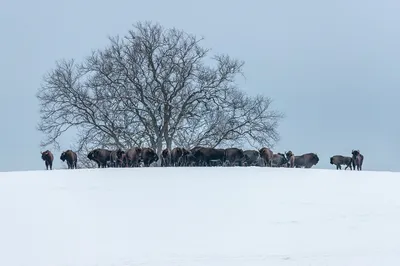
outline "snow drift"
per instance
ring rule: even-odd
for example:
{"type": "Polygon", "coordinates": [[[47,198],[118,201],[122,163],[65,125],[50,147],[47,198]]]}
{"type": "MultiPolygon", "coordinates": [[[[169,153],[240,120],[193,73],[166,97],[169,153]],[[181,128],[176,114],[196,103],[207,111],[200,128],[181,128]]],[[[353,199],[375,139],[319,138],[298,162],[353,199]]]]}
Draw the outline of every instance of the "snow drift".
{"type": "Polygon", "coordinates": [[[310,169],[293,169],[249,167],[240,167],[178,168],[95,169],[41,171],[0,173],[0,237],[0,265],[53,266],[73,265],[77,266],[146,265],[150,266],[197,265],[218,266],[257,265],[395,265],[400,264],[400,174],[387,172],[345,171],[310,169]]]}

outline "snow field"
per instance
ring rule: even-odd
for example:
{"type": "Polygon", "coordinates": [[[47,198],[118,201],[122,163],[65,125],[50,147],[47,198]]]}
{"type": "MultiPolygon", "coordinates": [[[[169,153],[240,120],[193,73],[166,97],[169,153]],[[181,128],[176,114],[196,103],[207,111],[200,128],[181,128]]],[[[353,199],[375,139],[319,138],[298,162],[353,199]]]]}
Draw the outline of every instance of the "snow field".
{"type": "Polygon", "coordinates": [[[0,265],[50,266],[79,265],[91,266],[132,265],[151,266],[194,265],[220,266],[255,265],[396,265],[400,264],[400,173],[309,169],[264,168],[257,167],[162,168],[91,169],[18,172],[0,173],[0,265]]]}

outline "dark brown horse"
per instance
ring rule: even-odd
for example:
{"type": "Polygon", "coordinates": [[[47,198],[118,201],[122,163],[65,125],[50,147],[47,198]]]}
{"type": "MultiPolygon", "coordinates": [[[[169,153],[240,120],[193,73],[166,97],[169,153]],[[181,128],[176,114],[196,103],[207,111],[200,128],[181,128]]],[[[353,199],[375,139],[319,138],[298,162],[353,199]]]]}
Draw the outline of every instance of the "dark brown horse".
{"type": "Polygon", "coordinates": [[[264,147],[259,150],[259,152],[260,156],[263,162],[263,166],[272,166],[272,162],[273,152],[268,148],[264,147]]]}
{"type": "Polygon", "coordinates": [[[159,158],[156,152],[151,148],[143,148],[141,151],[141,160],[142,160],[145,167],[149,167],[153,162],[157,162],[159,159],[159,158]]]}
{"type": "Polygon", "coordinates": [[[166,167],[170,166],[171,162],[171,153],[170,149],[167,148],[163,150],[161,154],[161,167],[166,167]]]}
{"type": "Polygon", "coordinates": [[[110,156],[110,166],[113,167],[122,167],[122,157],[124,153],[125,155],[125,151],[123,151],[119,148],[116,150],[111,151],[110,156]]]}
{"type": "Polygon", "coordinates": [[[317,165],[319,161],[319,158],[317,154],[313,153],[309,153],[303,154],[299,156],[296,156],[290,151],[286,153],[286,154],[289,161],[290,167],[302,168],[302,167],[306,168],[310,168],[314,165],[317,165]]]}
{"type": "Polygon", "coordinates": [[[245,166],[254,166],[259,165],[259,161],[260,155],[258,150],[245,150],[243,151],[245,158],[245,166]]]}
{"type": "Polygon", "coordinates": [[[277,154],[273,154],[272,159],[272,167],[286,167],[288,163],[288,161],[285,155],[281,153],[275,153],[277,154]]]}
{"type": "Polygon", "coordinates": [[[357,166],[357,170],[361,171],[362,169],[363,161],[364,157],[360,152],[359,150],[352,150],[352,162],[354,170],[355,170],[357,166]]]}
{"type": "Polygon", "coordinates": [[[242,166],[245,162],[245,156],[243,150],[238,148],[227,148],[226,150],[225,148],[225,153],[224,158],[225,156],[225,162],[229,163],[227,164],[230,165],[234,165],[239,164],[237,165],[242,166]]]}
{"type": "Polygon", "coordinates": [[[140,163],[142,159],[141,155],[142,151],[142,149],[138,147],[128,149],[125,153],[125,166],[128,167],[139,167],[140,163]]]}
{"type": "Polygon", "coordinates": [[[89,159],[97,163],[99,168],[106,168],[107,166],[107,162],[111,161],[110,160],[111,151],[106,149],[102,149],[98,148],[100,149],[95,149],[88,153],[90,154],[87,155],[88,159],[89,159]]]}
{"type": "Polygon", "coordinates": [[[68,169],[77,169],[77,154],[71,150],[66,150],[68,151],[64,151],[61,155],[60,158],[63,162],[66,161],[67,161],[68,169]]]}
{"type": "Polygon", "coordinates": [[[341,165],[346,165],[345,170],[347,170],[347,168],[351,168],[349,169],[352,170],[352,157],[345,156],[339,155],[335,155],[330,158],[330,164],[335,165],[337,170],[341,170],[341,165]]]}
{"type": "Polygon", "coordinates": [[[287,160],[287,166],[291,168],[294,168],[295,166],[295,157],[292,151],[288,150],[290,151],[286,152],[285,153],[287,160]]]}
{"type": "Polygon", "coordinates": [[[54,157],[51,151],[47,150],[43,152],[41,152],[41,157],[45,162],[46,170],[49,170],[49,167],[51,171],[52,169],[52,168],[54,157]]]}
{"type": "Polygon", "coordinates": [[[196,163],[197,166],[201,166],[203,165],[208,166],[219,165],[223,165],[226,160],[225,155],[225,149],[220,149],[204,147],[200,147],[202,148],[196,148],[196,150],[192,153],[195,159],[196,163]]]}

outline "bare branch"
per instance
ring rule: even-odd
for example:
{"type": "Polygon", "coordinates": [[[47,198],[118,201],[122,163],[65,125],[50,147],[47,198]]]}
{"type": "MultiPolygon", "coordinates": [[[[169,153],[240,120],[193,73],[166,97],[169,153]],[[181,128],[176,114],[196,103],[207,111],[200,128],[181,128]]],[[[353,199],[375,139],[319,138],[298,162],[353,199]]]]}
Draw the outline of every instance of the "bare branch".
{"type": "Polygon", "coordinates": [[[271,100],[265,96],[250,97],[236,87],[236,77],[243,74],[242,70],[244,62],[231,58],[227,55],[215,55],[210,58],[213,62],[212,66],[204,64],[210,50],[200,46],[202,39],[174,28],[165,30],[161,25],[148,22],[139,22],[123,37],[116,36],[108,38],[110,42],[107,47],[94,51],[79,64],[72,60],[61,60],[45,77],[37,95],[40,102],[41,120],[37,128],[47,136],[42,145],[59,145],[58,141],[65,132],[71,129],[78,130],[76,151],[84,153],[95,147],[124,148],[147,145],[161,152],[162,147],[176,145],[188,147],[196,145],[219,146],[246,143],[271,146],[280,139],[277,130],[278,123],[284,115],[271,110],[271,100]]]}

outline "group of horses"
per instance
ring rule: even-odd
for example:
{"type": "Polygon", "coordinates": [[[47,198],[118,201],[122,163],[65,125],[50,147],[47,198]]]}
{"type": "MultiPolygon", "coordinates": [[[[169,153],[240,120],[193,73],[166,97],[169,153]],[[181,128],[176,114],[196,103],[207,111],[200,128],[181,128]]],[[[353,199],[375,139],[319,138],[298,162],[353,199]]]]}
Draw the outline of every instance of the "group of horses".
{"type": "Polygon", "coordinates": [[[351,156],[347,156],[337,155],[331,157],[330,160],[330,164],[335,165],[337,170],[341,170],[341,165],[346,165],[345,169],[346,171],[349,167],[351,171],[352,170],[362,170],[363,161],[364,157],[360,152],[359,150],[352,150],[351,156]]]}
{"type": "MultiPolygon", "coordinates": [[[[308,153],[300,155],[296,155],[291,151],[280,153],[274,153],[271,149],[264,147],[258,150],[245,150],[237,148],[232,148],[222,149],[198,146],[191,149],[176,147],[172,149],[164,149],[159,156],[153,148],[145,148],[135,147],[124,151],[121,149],[111,150],[102,148],[94,149],[87,154],[87,158],[96,163],[99,168],[114,167],[142,167],[157,166],[166,167],[189,166],[260,166],[279,167],[302,168],[310,168],[319,163],[319,156],[315,153],[308,153]]],[[[330,163],[336,166],[336,169],[341,170],[341,165],[346,165],[345,169],[356,170],[362,170],[363,156],[359,150],[353,150],[350,156],[335,155],[330,158],[330,163]]],[[[67,163],[68,169],[77,169],[77,153],[71,150],[68,150],[61,153],[60,159],[67,163]]],[[[41,157],[45,162],[46,170],[52,170],[54,157],[51,151],[47,150],[41,153],[41,157]]]]}
{"type": "MultiPolygon", "coordinates": [[[[77,169],[77,154],[71,150],[67,150],[67,151],[62,152],[60,158],[63,162],[67,161],[68,169],[77,169]]],[[[45,162],[46,170],[52,170],[53,166],[54,156],[52,152],[48,150],[41,152],[41,157],[44,162],[45,162]]]]}

